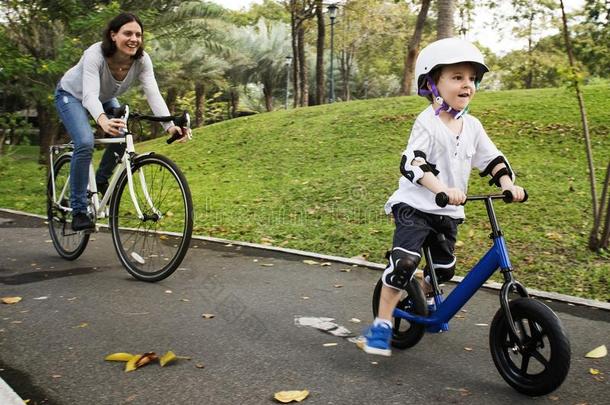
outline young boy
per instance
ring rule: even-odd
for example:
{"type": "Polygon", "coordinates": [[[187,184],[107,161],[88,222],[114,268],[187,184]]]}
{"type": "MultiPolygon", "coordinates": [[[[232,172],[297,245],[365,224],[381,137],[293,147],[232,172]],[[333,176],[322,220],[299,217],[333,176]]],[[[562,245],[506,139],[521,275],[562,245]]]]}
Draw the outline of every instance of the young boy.
{"type": "Polygon", "coordinates": [[[431,251],[439,282],[449,281],[453,276],[456,260],[453,254],[457,233],[457,225],[463,221],[465,211],[461,205],[465,201],[469,176],[472,168],[476,166],[481,172],[481,176],[492,175],[490,183],[512,192],[515,201],[524,200],[523,188],[514,185],[514,175],[506,159],[489,138],[478,120],[467,114],[468,107],[484,74],[489,70],[480,51],[469,42],[456,38],[446,38],[430,44],[421,51],[416,62],[416,73],[419,95],[427,97],[432,103],[416,119],[406,149],[403,153],[400,168],[399,187],[385,204],[385,212],[393,214],[396,227],[388,265],[382,276],[383,285],[380,299],[378,316],[365,334],[364,352],[386,356],[391,354],[390,346],[393,311],[401,297],[401,290],[406,288],[419,264],[422,245],[431,231],[444,234],[446,242],[431,243],[431,251]],[[449,205],[443,208],[436,205],[434,195],[443,191],[449,198],[449,205]]]}

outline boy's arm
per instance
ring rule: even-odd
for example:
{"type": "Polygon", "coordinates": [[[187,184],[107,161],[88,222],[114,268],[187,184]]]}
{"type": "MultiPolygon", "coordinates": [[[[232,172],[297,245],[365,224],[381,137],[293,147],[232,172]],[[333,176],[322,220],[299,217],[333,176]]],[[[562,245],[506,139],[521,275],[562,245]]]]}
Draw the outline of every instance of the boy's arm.
{"type": "MultiPolygon", "coordinates": [[[[424,171],[423,176],[417,182],[435,194],[442,192],[446,193],[449,198],[449,204],[454,205],[459,205],[465,202],[466,196],[463,191],[457,188],[450,188],[448,187],[434,175],[432,171],[424,171]]],[[[414,166],[423,166],[428,164],[424,160],[416,159],[410,163],[414,166]]]]}
{"type": "Polygon", "coordinates": [[[520,201],[524,200],[525,196],[525,192],[523,188],[515,185],[511,176],[509,170],[504,162],[496,164],[493,168],[491,172],[492,176],[492,180],[496,180],[494,182],[490,182],[491,184],[495,183],[497,186],[501,187],[502,191],[510,191],[513,196],[513,201],[520,201]]]}

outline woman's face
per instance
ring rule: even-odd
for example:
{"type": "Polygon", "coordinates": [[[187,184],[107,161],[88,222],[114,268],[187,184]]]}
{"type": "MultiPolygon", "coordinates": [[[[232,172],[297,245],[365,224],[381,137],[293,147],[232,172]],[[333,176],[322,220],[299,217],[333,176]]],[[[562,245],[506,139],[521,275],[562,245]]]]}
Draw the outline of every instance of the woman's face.
{"type": "Polygon", "coordinates": [[[113,42],[115,42],[118,52],[127,56],[134,56],[142,43],[142,30],[139,24],[135,20],[122,25],[118,32],[111,31],[111,38],[113,42]]]}

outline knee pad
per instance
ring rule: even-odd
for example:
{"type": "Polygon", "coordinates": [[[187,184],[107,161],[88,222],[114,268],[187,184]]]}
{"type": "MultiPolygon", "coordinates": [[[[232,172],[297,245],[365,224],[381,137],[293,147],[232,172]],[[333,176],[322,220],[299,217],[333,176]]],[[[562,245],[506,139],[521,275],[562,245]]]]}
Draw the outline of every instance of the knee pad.
{"type": "Polygon", "coordinates": [[[394,248],[389,256],[389,263],[382,276],[382,280],[385,285],[397,289],[406,289],[407,286],[419,264],[421,257],[419,254],[405,250],[401,248],[394,248]]]}
{"type": "Polygon", "coordinates": [[[438,283],[443,283],[448,281],[452,279],[455,273],[455,261],[449,265],[435,265],[435,271],[437,278],[438,283]],[[445,267],[437,267],[439,266],[447,266],[445,267]]]}

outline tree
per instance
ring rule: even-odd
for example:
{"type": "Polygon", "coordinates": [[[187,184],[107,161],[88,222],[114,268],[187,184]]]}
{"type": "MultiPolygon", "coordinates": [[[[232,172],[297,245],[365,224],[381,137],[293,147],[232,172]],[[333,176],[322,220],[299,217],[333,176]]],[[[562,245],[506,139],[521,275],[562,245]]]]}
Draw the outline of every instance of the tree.
{"type": "Polygon", "coordinates": [[[315,6],[315,10],[317,22],[317,32],[316,55],[316,87],[315,102],[318,106],[324,103],[325,88],[324,77],[325,77],[324,70],[324,59],[325,37],[325,21],[323,0],[316,0],[315,6]]]}
{"type": "Polygon", "coordinates": [[[307,106],[309,103],[309,95],[308,74],[305,50],[306,45],[305,40],[305,23],[315,16],[315,6],[316,0],[285,0],[285,5],[291,16],[291,30],[293,61],[293,70],[294,106],[307,106]]]}
{"type": "Polygon", "coordinates": [[[580,111],[588,166],[591,193],[594,224],[591,231],[589,241],[589,248],[594,251],[598,251],[602,249],[608,249],[610,236],[610,195],[609,191],[610,179],[610,161],[608,164],[600,202],[598,206],[597,198],[595,169],[593,158],[585,106],[578,79],[578,75],[576,71],[573,53],[567,20],[564,7],[563,0],[560,0],[565,44],[570,64],[572,81],[575,89],[580,111]]]}
{"type": "Polygon", "coordinates": [[[401,90],[401,95],[410,95],[412,91],[411,87],[413,82],[413,78],[415,67],[415,62],[418,54],[425,23],[431,0],[422,0],[420,9],[415,26],[414,32],[407,46],[407,52],[404,61],[404,69],[401,90]]]}
{"type": "Polygon", "coordinates": [[[437,39],[441,39],[454,36],[455,32],[454,18],[455,8],[454,0],[438,0],[437,3],[438,12],[437,25],[437,39]]]}

